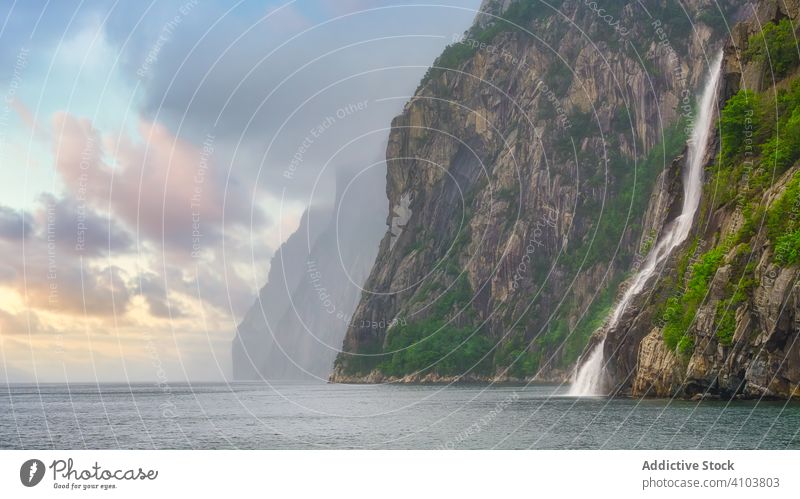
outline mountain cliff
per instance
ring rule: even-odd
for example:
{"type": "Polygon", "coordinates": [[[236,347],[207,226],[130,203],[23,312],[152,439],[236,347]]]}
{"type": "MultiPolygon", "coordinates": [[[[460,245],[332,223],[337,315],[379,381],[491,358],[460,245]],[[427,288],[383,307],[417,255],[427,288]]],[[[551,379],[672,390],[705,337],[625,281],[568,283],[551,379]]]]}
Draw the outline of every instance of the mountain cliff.
{"type": "Polygon", "coordinates": [[[724,50],[723,77],[718,96],[720,112],[715,140],[708,152],[701,206],[690,237],[666,264],[661,278],[635,301],[615,327],[598,331],[592,342],[604,337],[605,372],[611,393],[643,396],[711,398],[796,397],[800,394],[800,291],[796,286],[800,256],[800,165],[800,61],[796,43],[800,1],[763,1],[754,4],[751,19],[736,26],[724,50]]]}
{"type": "MultiPolygon", "coordinates": [[[[318,221],[331,217],[327,210],[306,210],[297,229],[281,246],[271,260],[267,284],[260,290],[258,298],[248,311],[238,326],[232,345],[232,366],[234,380],[254,380],[270,377],[273,373],[268,366],[277,364],[284,365],[285,359],[276,348],[276,339],[268,326],[267,318],[274,322],[285,316],[291,305],[291,291],[295,290],[303,280],[306,255],[309,247],[314,246],[324,226],[318,221]],[[310,224],[313,219],[316,223],[310,224]]],[[[275,369],[274,374],[280,373],[283,369],[275,369]]]]}
{"type": "Polygon", "coordinates": [[[385,230],[384,220],[386,202],[374,186],[382,184],[383,169],[373,168],[357,173],[341,168],[336,177],[336,193],[333,205],[308,209],[302,218],[299,227],[278,250],[272,259],[267,283],[239,325],[232,346],[232,361],[234,380],[281,380],[311,378],[327,379],[362,289],[377,252],[377,240],[385,230]]]}
{"type": "Polygon", "coordinates": [[[680,191],[682,158],[694,93],[726,31],[726,19],[746,14],[740,2],[689,1],[679,4],[670,0],[651,2],[645,10],[640,2],[610,2],[603,10],[594,2],[572,1],[486,0],[473,27],[451,44],[435,62],[400,116],[394,119],[387,149],[387,194],[392,212],[374,264],[347,332],[331,380],[337,382],[565,379],[595,330],[602,325],[626,275],[640,264],[674,211],[675,193],[680,191]]]}

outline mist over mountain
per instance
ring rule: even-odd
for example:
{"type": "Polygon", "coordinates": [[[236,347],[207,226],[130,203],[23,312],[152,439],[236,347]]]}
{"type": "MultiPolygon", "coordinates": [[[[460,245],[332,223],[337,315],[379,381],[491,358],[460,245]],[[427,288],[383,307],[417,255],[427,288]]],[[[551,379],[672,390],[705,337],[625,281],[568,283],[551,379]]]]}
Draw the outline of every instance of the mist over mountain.
{"type": "MultiPolygon", "coordinates": [[[[798,262],[795,175],[800,152],[793,139],[798,60],[788,41],[797,37],[798,3],[763,0],[750,7],[740,1],[656,2],[645,11],[638,2],[624,2],[598,12],[583,1],[565,0],[544,6],[537,2],[486,0],[472,27],[452,42],[436,60],[403,110],[393,121],[386,152],[386,191],[391,212],[384,226],[375,221],[369,241],[340,232],[335,253],[331,226],[319,233],[300,227],[313,239],[302,278],[298,256],[288,277],[295,306],[278,300],[276,331],[292,340],[270,342],[254,332],[265,327],[251,309],[236,341],[257,343],[258,367],[244,376],[292,377],[294,358],[321,378],[335,357],[331,381],[355,383],[485,381],[577,380],[599,395],[734,397],[792,397],[800,386],[798,332],[794,278],[798,262]],[[340,259],[364,287],[360,294],[335,263],[340,259]],[[318,346],[333,345],[342,337],[342,352],[318,346]]],[[[388,204],[365,196],[357,211],[388,204]]],[[[284,246],[291,252],[296,235],[284,246]]]]}
{"type": "Polygon", "coordinates": [[[386,230],[387,205],[383,191],[385,166],[379,161],[376,166],[360,168],[340,168],[335,175],[336,195],[333,203],[309,208],[304,214],[298,228],[277,251],[271,262],[268,281],[238,327],[232,349],[234,378],[238,380],[282,380],[308,378],[327,379],[356,305],[378,249],[378,242],[386,230]]]}

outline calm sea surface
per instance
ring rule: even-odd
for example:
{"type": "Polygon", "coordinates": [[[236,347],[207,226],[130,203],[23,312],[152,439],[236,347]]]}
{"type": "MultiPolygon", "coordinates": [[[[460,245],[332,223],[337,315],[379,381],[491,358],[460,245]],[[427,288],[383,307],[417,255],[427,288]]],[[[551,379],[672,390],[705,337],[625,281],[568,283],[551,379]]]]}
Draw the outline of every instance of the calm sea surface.
{"type": "Polygon", "coordinates": [[[565,397],[566,387],[542,386],[359,386],[291,383],[273,384],[236,383],[170,386],[167,394],[154,384],[82,384],[10,385],[0,387],[0,448],[50,448],[65,449],[100,448],[294,449],[301,448],[533,448],[556,449],[597,448],[652,449],[673,448],[800,449],[800,404],[780,402],[701,402],[612,399],[580,399],[565,397]]]}

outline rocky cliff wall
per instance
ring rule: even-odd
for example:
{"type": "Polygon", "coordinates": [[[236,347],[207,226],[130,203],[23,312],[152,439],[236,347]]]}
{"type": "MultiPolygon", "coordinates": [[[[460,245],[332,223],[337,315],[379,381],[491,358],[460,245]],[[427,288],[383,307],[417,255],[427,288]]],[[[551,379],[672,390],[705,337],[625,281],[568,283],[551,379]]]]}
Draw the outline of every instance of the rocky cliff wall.
{"type": "Polygon", "coordinates": [[[681,155],[685,142],[683,115],[692,105],[691,100],[726,26],[722,17],[738,15],[742,2],[721,3],[701,1],[683,2],[685,12],[674,1],[655,2],[645,11],[638,2],[623,2],[599,12],[596,2],[571,1],[555,2],[487,0],[473,28],[455,40],[430,69],[417,92],[394,122],[387,149],[387,194],[392,211],[385,236],[336,362],[332,381],[438,381],[454,379],[564,379],[594,331],[602,323],[627,272],[640,263],[671,212],[680,184],[681,155]]]}
{"type": "Polygon", "coordinates": [[[754,3],[752,19],[735,26],[726,46],[719,100],[721,111],[715,142],[708,154],[702,209],[694,225],[693,235],[668,263],[656,285],[638,299],[615,330],[597,332],[606,335],[605,354],[615,393],[640,396],[715,398],[792,397],[800,396],[800,312],[796,250],[797,186],[800,181],[797,129],[791,118],[800,107],[800,79],[794,39],[800,11],[798,1],[765,1],[754,3]],[[779,33],[782,28],[789,37],[760,37],[761,32],[779,33]]]}

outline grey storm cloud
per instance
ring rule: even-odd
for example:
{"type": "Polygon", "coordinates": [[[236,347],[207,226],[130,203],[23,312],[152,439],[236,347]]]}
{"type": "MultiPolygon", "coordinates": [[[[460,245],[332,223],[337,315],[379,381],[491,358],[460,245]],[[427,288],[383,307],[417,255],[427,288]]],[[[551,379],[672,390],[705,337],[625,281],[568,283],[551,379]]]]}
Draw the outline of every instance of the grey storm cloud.
{"type": "MultiPolygon", "coordinates": [[[[480,2],[451,1],[452,6],[408,6],[406,2],[383,0],[354,0],[342,2],[295,2],[266,19],[267,9],[259,16],[242,17],[234,12],[224,17],[215,9],[199,9],[191,13],[191,22],[180,26],[161,48],[147,81],[146,114],[197,141],[212,130],[217,137],[218,157],[234,179],[268,192],[306,203],[325,165],[333,170],[344,165],[365,165],[382,159],[390,122],[414,91],[425,69],[447,43],[471,21],[480,2]],[[299,158],[292,176],[286,176],[287,167],[299,158]],[[363,103],[362,109],[353,112],[349,109],[363,103]]],[[[315,196],[333,195],[324,191],[315,196]]]]}

